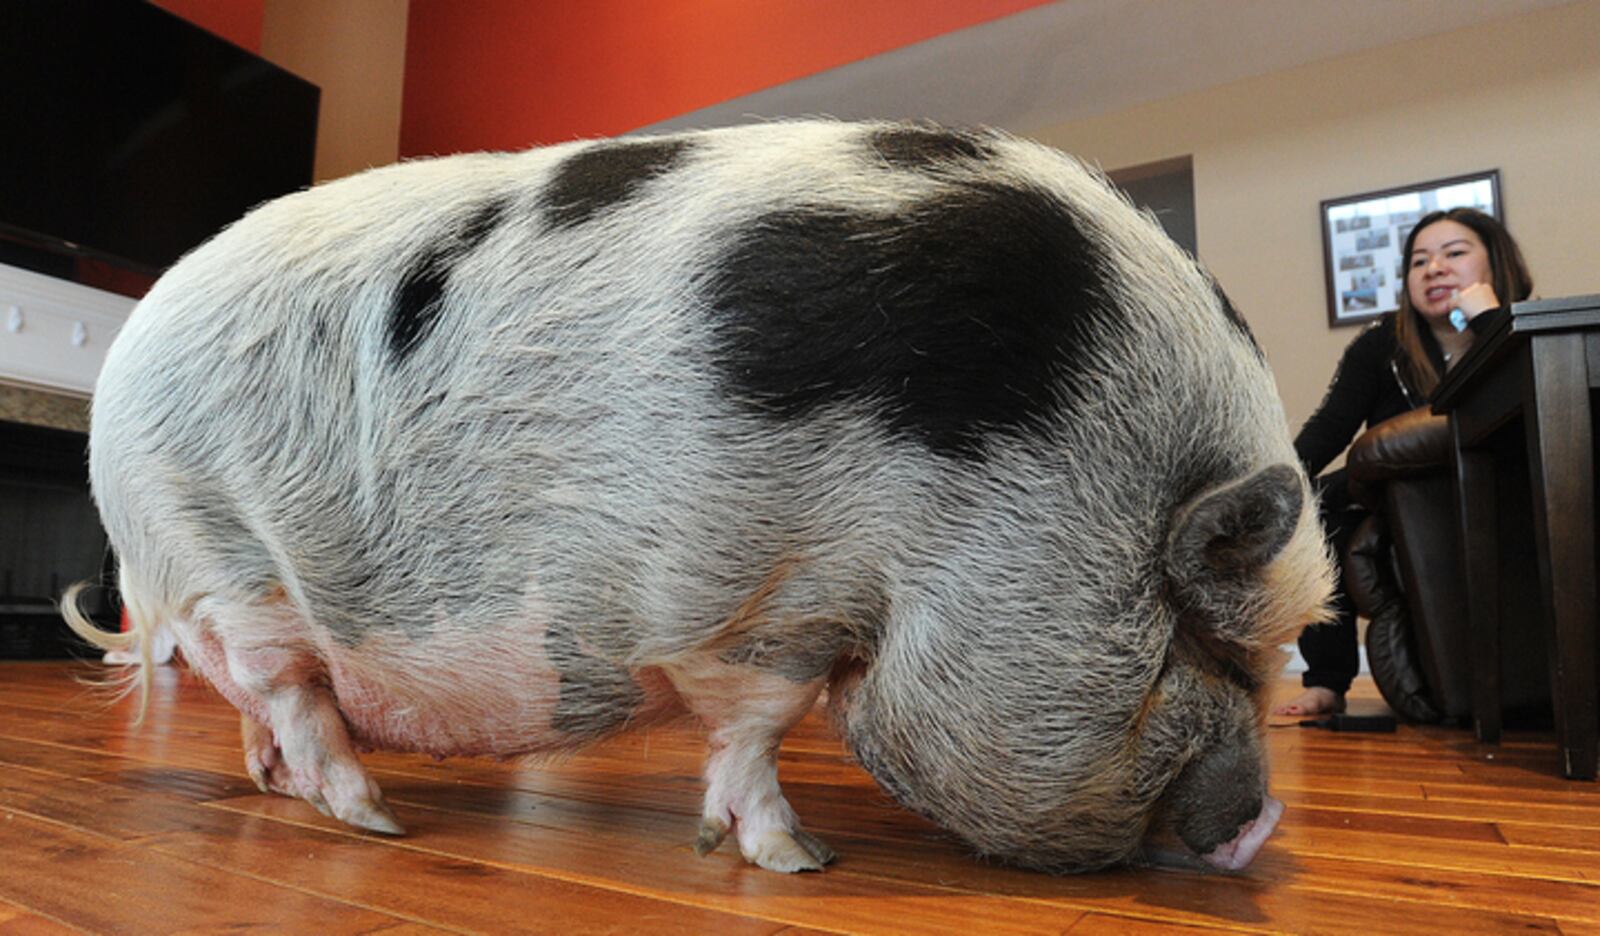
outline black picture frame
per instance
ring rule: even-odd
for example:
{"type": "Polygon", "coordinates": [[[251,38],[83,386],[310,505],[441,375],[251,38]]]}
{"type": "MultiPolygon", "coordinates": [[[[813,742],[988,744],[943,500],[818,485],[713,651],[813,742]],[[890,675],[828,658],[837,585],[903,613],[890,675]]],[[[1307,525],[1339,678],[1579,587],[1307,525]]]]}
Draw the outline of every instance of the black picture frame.
{"type": "Polygon", "coordinates": [[[1417,220],[1431,211],[1463,206],[1477,207],[1504,223],[1504,209],[1500,189],[1498,168],[1322,201],[1320,205],[1328,321],[1330,328],[1360,325],[1398,308],[1399,296],[1405,281],[1404,242],[1417,220]]]}

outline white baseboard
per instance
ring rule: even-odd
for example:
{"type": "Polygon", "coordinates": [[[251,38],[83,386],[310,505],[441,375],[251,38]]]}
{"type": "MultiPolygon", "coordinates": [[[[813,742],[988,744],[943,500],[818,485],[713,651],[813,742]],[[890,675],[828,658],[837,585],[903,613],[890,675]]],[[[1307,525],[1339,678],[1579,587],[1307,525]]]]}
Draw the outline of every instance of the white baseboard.
{"type": "Polygon", "coordinates": [[[0,263],[0,381],[89,397],[109,346],[136,303],[135,299],[0,263]]]}

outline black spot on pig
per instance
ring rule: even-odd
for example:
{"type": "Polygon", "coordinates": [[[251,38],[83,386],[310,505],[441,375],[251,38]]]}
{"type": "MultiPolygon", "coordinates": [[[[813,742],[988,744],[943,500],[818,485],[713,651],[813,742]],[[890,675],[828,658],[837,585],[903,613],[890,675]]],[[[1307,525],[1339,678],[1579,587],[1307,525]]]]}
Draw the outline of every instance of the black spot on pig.
{"type": "Polygon", "coordinates": [[[964,161],[973,162],[985,159],[992,155],[985,139],[979,135],[925,125],[907,124],[891,128],[879,130],[871,135],[869,143],[878,156],[893,168],[916,171],[925,171],[964,161]]]}
{"type": "Polygon", "coordinates": [[[939,455],[981,459],[985,436],[995,432],[1020,433],[1046,424],[1072,401],[1098,347],[1123,325],[1121,314],[1110,298],[1106,261],[1066,207],[1043,193],[984,182],[963,185],[894,214],[870,214],[823,208],[770,213],[736,234],[713,280],[717,361],[731,398],[774,420],[791,421],[830,404],[866,403],[879,412],[891,433],[920,441],[939,455]]]}
{"type": "Polygon", "coordinates": [[[576,739],[596,738],[623,728],[645,700],[644,692],[625,669],[588,651],[581,645],[574,628],[569,625],[558,623],[551,626],[546,639],[546,653],[560,675],[559,697],[551,716],[551,724],[554,729],[576,739]]]}
{"type": "Polygon", "coordinates": [[[579,151],[560,164],[541,196],[542,206],[550,225],[560,228],[577,226],[627,200],[646,182],[675,168],[690,149],[690,143],[678,140],[649,140],[596,145],[579,151]]]}
{"type": "Polygon", "coordinates": [[[429,254],[419,263],[408,270],[401,282],[392,308],[389,333],[389,346],[396,359],[403,359],[410,354],[433,325],[438,315],[448,272],[444,267],[442,254],[429,254]]]}
{"type": "Polygon", "coordinates": [[[496,227],[506,207],[499,202],[490,202],[467,217],[460,227],[442,237],[416,258],[402,277],[393,301],[389,320],[388,339],[391,352],[397,361],[404,360],[426,337],[433,327],[441,310],[444,293],[455,265],[482,242],[496,227]]]}
{"type": "Polygon", "coordinates": [[[1207,279],[1221,307],[1223,314],[1230,322],[1245,338],[1256,352],[1257,357],[1264,360],[1264,356],[1248,325],[1231,301],[1216,279],[1207,274],[1207,279]]]}
{"type": "Polygon", "coordinates": [[[491,202],[481,207],[467,218],[459,231],[458,238],[461,254],[473,249],[489,236],[501,221],[507,206],[499,202],[491,202]]]}

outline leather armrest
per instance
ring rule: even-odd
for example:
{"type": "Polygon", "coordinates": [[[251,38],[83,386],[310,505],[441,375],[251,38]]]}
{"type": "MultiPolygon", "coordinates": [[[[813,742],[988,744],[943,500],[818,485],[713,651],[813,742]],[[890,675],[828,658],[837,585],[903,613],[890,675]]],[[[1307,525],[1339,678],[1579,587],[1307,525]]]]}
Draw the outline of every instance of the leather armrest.
{"type": "Polygon", "coordinates": [[[1425,406],[1396,416],[1373,427],[1356,439],[1347,457],[1348,474],[1352,481],[1368,483],[1433,474],[1447,467],[1451,459],[1452,443],[1448,416],[1434,414],[1425,406]]]}
{"type": "Polygon", "coordinates": [[[1357,611],[1364,617],[1373,618],[1379,609],[1400,600],[1385,571],[1390,561],[1389,555],[1390,543],[1382,524],[1376,516],[1368,515],[1353,531],[1341,557],[1344,576],[1343,584],[1357,611]]]}

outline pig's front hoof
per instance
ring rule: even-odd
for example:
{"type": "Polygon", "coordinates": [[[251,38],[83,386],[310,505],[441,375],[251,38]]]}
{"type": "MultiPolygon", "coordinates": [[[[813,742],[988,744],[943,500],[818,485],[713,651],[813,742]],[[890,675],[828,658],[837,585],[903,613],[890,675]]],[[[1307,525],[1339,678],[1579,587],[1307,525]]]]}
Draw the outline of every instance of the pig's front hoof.
{"type": "MultiPolygon", "coordinates": [[[[821,840],[800,828],[774,828],[755,836],[749,841],[741,834],[740,849],[746,860],[765,869],[788,873],[803,871],[818,871],[836,858],[836,853],[821,840]]],[[[703,857],[719,847],[731,830],[728,824],[717,818],[705,818],[701,822],[694,848],[696,854],[703,857]]]]}
{"type": "Polygon", "coordinates": [[[836,857],[835,852],[819,839],[796,827],[792,830],[772,829],[761,834],[746,848],[742,848],[744,856],[748,861],[768,870],[790,873],[802,871],[819,871],[836,857]]]}
{"type": "Polygon", "coordinates": [[[726,837],[730,828],[720,820],[712,818],[702,819],[694,846],[694,850],[698,856],[703,857],[715,850],[726,837]]]}

